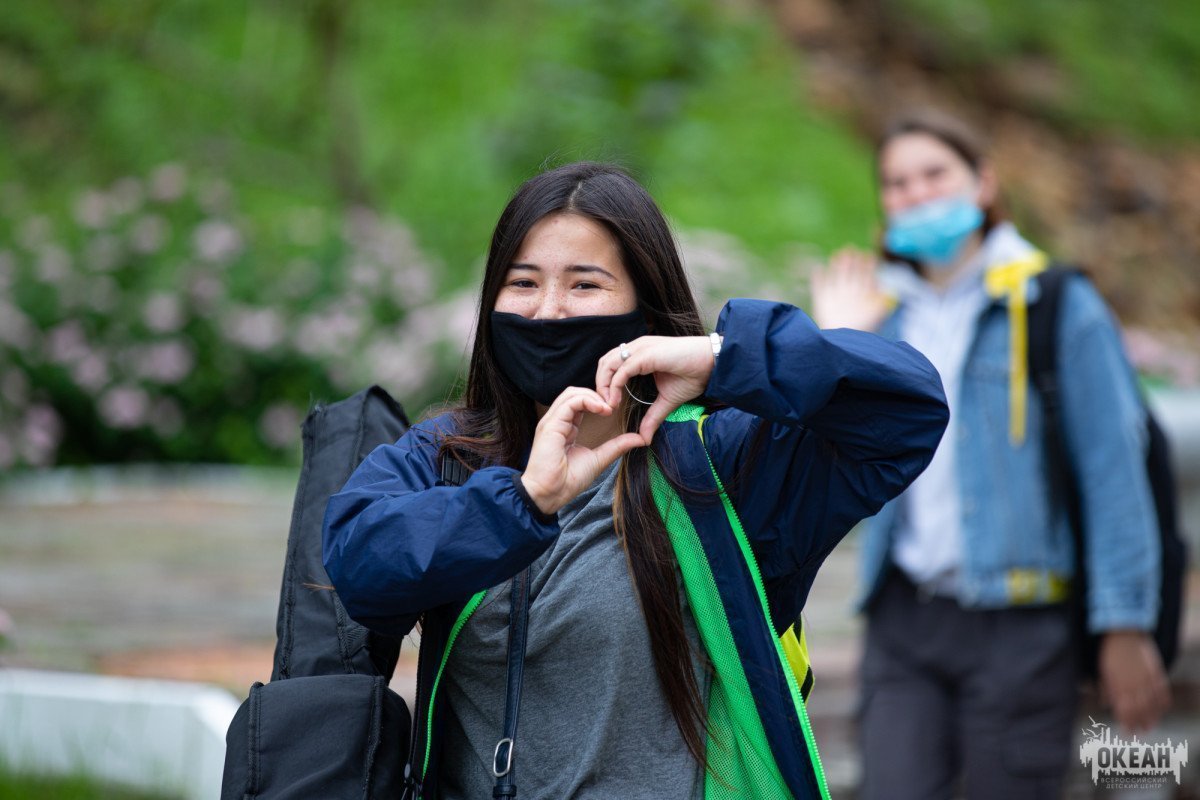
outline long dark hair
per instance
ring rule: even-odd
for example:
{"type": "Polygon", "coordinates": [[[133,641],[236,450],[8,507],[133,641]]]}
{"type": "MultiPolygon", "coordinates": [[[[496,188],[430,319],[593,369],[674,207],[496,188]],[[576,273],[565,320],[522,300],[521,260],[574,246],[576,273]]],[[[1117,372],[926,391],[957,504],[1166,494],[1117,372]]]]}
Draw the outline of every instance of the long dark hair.
{"type": "MultiPolygon", "coordinates": [[[[880,160],[885,147],[898,137],[910,134],[923,134],[933,137],[954,151],[977,176],[988,161],[987,148],[984,138],[962,119],[934,108],[918,108],[906,112],[892,119],[885,127],[876,144],[875,155],[876,185],[881,186],[880,160]]],[[[984,219],[980,229],[983,236],[987,236],[995,226],[1007,218],[998,192],[991,202],[983,209],[984,219]]],[[[885,260],[904,262],[916,267],[915,262],[890,252],[883,245],[881,236],[880,251],[885,260]]]]}
{"type": "MultiPolygon", "coordinates": [[[[521,468],[537,422],[534,402],[522,394],[502,373],[493,354],[490,315],[511,264],[532,225],[554,212],[576,214],[600,223],[618,244],[623,264],[633,281],[639,309],[645,314],[652,334],[668,336],[704,335],[703,324],[668,224],[648,192],[626,173],[613,165],[582,162],[562,166],[530,179],[519,188],[501,214],[491,241],[481,292],[475,340],[463,403],[452,411],[457,433],[442,440],[441,456],[521,468]]],[[[655,669],[672,713],[690,753],[700,762],[704,762],[704,706],[696,680],[679,597],[676,559],[663,522],[655,507],[649,484],[649,448],[638,448],[624,456],[618,475],[614,506],[614,525],[621,540],[648,629],[655,669]]],[[[637,431],[646,407],[636,403],[623,403],[625,431],[637,431]]],[[[646,401],[654,397],[654,381],[646,375],[630,383],[633,393],[646,401]]]]}

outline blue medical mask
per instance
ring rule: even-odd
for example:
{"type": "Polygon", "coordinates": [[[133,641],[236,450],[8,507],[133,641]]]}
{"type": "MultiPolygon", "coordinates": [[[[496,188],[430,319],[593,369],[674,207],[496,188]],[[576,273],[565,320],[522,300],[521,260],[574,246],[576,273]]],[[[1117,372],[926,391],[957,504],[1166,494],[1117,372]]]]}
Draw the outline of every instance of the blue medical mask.
{"type": "Polygon", "coordinates": [[[979,228],[985,218],[980,208],[964,196],[953,196],[929,201],[895,214],[890,219],[883,243],[890,252],[935,268],[950,266],[970,235],[979,228]]]}

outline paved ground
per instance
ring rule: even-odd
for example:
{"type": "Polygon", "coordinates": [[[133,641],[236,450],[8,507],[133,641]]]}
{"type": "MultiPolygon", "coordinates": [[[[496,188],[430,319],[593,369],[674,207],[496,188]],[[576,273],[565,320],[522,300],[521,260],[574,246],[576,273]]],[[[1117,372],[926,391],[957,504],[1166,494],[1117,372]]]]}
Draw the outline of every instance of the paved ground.
{"type": "MultiPolygon", "coordinates": [[[[288,471],[211,470],[58,473],[0,485],[0,605],[14,620],[13,647],[0,656],[5,664],[206,681],[219,684],[242,696],[254,680],[267,680],[271,670],[276,605],[295,474],[288,471]]],[[[818,683],[810,707],[835,796],[851,797],[858,770],[852,721],[860,623],[848,611],[857,586],[855,575],[856,545],[853,537],[835,552],[821,573],[806,612],[818,683]]],[[[1174,673],[1177,709],[1161,734],[1186,735],[1200,744],[1200,581],[1193,581],[1187,652],[1174,673]]],[[[408,695],[412,661],[404,661],[394,686],[408,695]]],[[[1089,797],[1087,774],[1080,766],[1072,797],[1089,797]]],[[[1200,769],[1193,765],[1184,775],[1200,782],[1200,769]]],[[[1200,797],[1195,786],[1177,797],[1200,797]]]]}
{"type": "Polygon", "coordinates": [[[235,687],[269,673],[275,609],[290,510],[293,474],[245,473],[220,470],[185,473],[94,473],[4,486],[0,495],[0,604],[14,620],[16,650],[5,657],[7,662],[75,670],[154,672],[164,655],[181,649],[192,656],[230,647],[266,651],[265,667],[229,676],[193,673],[235,687]]]}

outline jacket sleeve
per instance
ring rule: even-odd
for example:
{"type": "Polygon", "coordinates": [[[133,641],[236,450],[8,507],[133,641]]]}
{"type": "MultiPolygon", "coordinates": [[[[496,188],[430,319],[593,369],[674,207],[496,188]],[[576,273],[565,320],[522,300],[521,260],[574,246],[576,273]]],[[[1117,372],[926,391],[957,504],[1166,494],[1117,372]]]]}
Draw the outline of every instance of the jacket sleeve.
{"type": "Polygon", "coordinates": [[[1058,358],[1063,424],[1067,448],[1081,500],[1088,580],[1089,626],[1094,633],[1120,628],[1153,629],[1158,611],[1161,548],[1146,467],[1147,430],[1144,407],[1139,397],[1133,372],[1124,354],[1117,329],[1101,297],[1086,280],[1072,279],[1064,289],[1058,358]]]}
{"type": "Polygon", "coordinates": [[[927,359],[908,345],[863,332],[845,329],[821,331],[803,311],[782,303],[737,299],[724,306],[717,327],[725,339],[705,394],[732,407],[714,413],[705,424],[705,439],[714,463],[751,538],[777,617],[799,614],[818,566],[842,537],[860,520],[876,513],[883,504],[903,491],[929,463],[950,417],[939,376],[927,359]]]}
{"type": "Polygon", "coordinates": [[[558,535],[557,517],[541,513],[526,494],[514,469],[490,466],[476,471],[461,487],[438,486],[437,444],[429,422],[412,429],[394,445],[384,445],[374,450],[352,475],[346,486],[329,500],[324,520],[323,559],[327,572],[350,616],[367,627],[396,635],[408,633],[421,612],[467,596],[510,578],[539,556],[558,535]]]}

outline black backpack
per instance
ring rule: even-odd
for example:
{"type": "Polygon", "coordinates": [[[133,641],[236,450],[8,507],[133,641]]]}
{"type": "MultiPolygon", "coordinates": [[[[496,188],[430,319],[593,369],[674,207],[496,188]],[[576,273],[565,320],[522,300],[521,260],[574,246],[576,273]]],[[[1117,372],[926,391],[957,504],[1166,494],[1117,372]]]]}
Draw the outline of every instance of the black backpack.
{"type": "Polygon", "coordinates": [[[271,682],[255,684],[229,726],[221,800],[284,800],[397,798],[404,789],[404,755],[409,749],[411,718],[405,702],[388,687],[399,654],[400,640],[370,632],[350,619],[330,584],[322,563],[322,522],[328,498],[344,485],[356,467],[377,445],[396,441],[409,427],[403,408],[379,387],[374,386],[340,402],[312,409],[303,425],[303,461],[293,509],[277,619],[277,640],[271,682]]]}
{"type": "MultiPolygon", "coordinates": [[[[1045,444],[1052,499],[1065,507],[1069,517],[1075,545],[1075,577],[1072,583],[1072,599],[1075,631],[1081,650],[1080,666],[1085,677],[1096,678],[1099,637],[1089,633],[1087,625],[1087,575],[1084,562],[1085,542],[1078,487],[1066,455],[1056,358],[1058,323],[1065,285],[1072,278],[1083,274],[1076,270],[1059,266],[1045,271],[1036,276],[1041,297],[1028,308],[1030,377],[1043,402],[1045,425],[1045,444]]],[[[1148,406],[1146,410],[1148,442],[1146,468],[1155,506],[1162,556],[1159,612],[1153,636],[1165,667],[1169,668],[1177,654],[1183,611],[1188,552],[1179,527],[1177,507],[1177,485],[1171,461],[1168,438],[1148,406]]]]}

